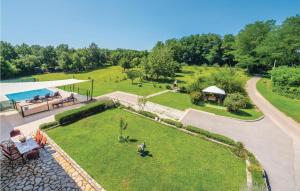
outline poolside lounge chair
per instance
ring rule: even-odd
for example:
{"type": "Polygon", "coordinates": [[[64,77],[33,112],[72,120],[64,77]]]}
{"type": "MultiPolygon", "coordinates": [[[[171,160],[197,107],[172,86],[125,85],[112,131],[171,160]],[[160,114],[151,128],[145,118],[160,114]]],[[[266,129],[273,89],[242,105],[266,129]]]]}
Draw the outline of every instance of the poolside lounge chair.
{"type": "Polygon", "coordinates": [[[41,99],[39,95],[37,95],[33,97],[34,98],[30,100],[26,100],[26,102],[35,103],[41,101],[41,99]]]}
{"type": "Polygon", "coordinates": [[[50,97],[54,98],[63,97],[61,96],[59,91],[57,91],[51,96],[50,97]]]}
{"type": "Polygon", "coordinates": [[[64,104],[66,102],[75,102],[76,98],[75,98],[73,93],[71,93],[70,96],[64,99],[63,100],[64,104]]]}

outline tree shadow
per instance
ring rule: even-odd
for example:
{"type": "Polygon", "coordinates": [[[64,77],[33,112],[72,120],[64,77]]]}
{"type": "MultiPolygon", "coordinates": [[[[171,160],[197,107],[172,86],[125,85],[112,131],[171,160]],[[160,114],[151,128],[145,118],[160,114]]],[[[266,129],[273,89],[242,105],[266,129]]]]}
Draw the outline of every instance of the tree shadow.
{"type": "Polygon", "coordinates": [[[140,156],[145,157],[154,157],[152,156],[154,155],[150,154],[150,151],[145,151],[141,153],[140,152],[140,156]]]}
{"type": "Polygon", "coordinates": [[[137,139],[131,138],[133,139],[129,139],[130,144],[131,143],[134,143],[138,141],[137,139]]]}
{"type": "Polygon", "coordinates": [[[230,113],[241,116],[248,116],[246,117],[252,116],[252,115],[244,111],[240,110],[239,110],[235,112],[230,112],[230,113]]]}

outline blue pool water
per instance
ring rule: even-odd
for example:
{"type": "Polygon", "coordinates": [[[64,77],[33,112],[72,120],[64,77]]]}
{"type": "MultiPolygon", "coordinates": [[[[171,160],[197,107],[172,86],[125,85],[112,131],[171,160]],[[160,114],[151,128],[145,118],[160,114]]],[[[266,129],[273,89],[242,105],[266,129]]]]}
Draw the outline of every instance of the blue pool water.
{"type": "Polygon", "coordinates": [[[45,96],[45,94],[50,93],[52,96],[53,92],[48,89],[44,88],[45,89],[40,89],[28,91],[16,93],[8,94],[6,94],[6,97],[10,100],[19,101],[23,100],[27,100],[31,99],[35,96],[37,95],[41,96],[45,96]]]}

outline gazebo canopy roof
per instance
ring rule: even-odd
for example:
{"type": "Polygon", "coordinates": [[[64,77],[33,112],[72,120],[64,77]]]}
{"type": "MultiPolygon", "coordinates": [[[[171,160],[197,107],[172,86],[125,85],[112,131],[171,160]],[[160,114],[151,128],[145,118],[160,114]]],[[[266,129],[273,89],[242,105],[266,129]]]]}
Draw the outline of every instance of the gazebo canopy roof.
{"type": "Polygon", "coordinates": [[[40,89],[46,88],[57,87],[61,86],[74,84],[84,82],[89,80],[87,80],[67,79],[65,80],[56,80],[52,81],[32,82],[20,82],[4,83],[0,83],[0,101],[4,101],[9,99],[5,96],[8,94],[21,92],[40,89]]]}
{"type": "Polygon", "coordinates": [[[211,93],[215,94],[226,95],[225,91],[224,90],[219,88],[215,86],[210,86],[202,90],[202,92],[207,93],[211,93]]]}

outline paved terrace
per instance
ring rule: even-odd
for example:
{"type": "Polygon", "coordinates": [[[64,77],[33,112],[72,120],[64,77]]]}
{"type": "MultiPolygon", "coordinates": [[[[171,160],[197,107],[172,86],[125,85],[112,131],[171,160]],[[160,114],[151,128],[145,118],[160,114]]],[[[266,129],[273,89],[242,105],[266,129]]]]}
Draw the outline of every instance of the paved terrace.
{"type": "Polygon", "coordinates": [[[33,160],[27,161],[23,164],[22,160],[14,161],[14,167],[10,166],[8,161],[0,153],[0,160],[1,164],[0,168],[1,172],[0,181],[0,190],[7,191],[15,190],[18,191],[50,191],[57,190],[66,191],[70,190],[75,191],[77,190],[94,191],[96,190],[103,191],[100,187],[95,187],[95,185],[90,183],[86,176],[81,174],[81,171],[71,162],[65,158],[65,157],[61,152],[57,152],[57,149],[54,149],[53,146],[48,144],[45,148],[40,150],[40,158],[33,160]]]}

